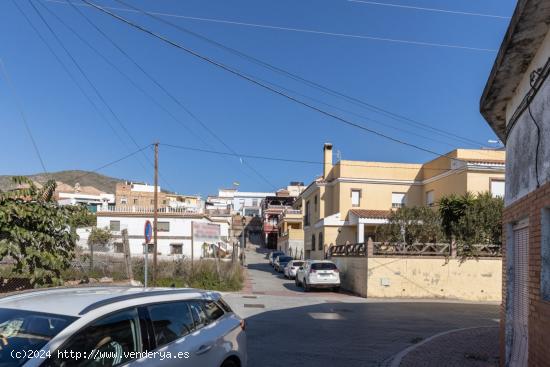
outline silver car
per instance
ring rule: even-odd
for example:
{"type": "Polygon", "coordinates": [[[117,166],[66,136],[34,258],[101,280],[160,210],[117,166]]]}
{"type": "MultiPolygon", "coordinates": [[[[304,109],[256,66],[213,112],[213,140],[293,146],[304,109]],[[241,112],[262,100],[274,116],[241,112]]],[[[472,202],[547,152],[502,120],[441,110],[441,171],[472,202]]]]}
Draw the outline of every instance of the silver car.
{"type": "Polygon", "coordinates": [[[57,366],[61,367],[80,366],[161,366],[245,367],[247,362],[247,346],[244,321],[235,314],[216,292],[209,292],[192,289],[183,289],[112,287],[92,287],[88,288],[67,288],[33,291],[0,299],[0,366],[57,366]]]}

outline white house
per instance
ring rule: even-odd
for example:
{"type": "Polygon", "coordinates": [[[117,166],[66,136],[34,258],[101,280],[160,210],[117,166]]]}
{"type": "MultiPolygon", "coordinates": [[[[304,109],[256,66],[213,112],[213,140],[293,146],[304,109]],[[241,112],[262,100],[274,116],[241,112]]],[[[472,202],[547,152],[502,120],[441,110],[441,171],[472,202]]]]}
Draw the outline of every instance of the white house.
{"type": "MultiPolygon", "coordinates": [[[[205,242],[211,243],[226,242],[229,232],[229,223],[215,222],[202,214],[182,212],[158,213],[158,235],[157,246],[158,254],[162,256],[182,256],[189,258],[199,259],[203,254],[203,246],[205,242]],[[209,237],[199,237],[199,230],[204,231],[205,226],[210,228],[209,237]]],[[[133,256],[143,254],[144,234],[145,222],[150,221],[153,225],[153,212],[122,212],[114,211],[101,211],[97,213],[97,228],[110,228],[115,238],[113,252],[123,253],[121,230],[127,229],[131,252],[133,256]]]]}

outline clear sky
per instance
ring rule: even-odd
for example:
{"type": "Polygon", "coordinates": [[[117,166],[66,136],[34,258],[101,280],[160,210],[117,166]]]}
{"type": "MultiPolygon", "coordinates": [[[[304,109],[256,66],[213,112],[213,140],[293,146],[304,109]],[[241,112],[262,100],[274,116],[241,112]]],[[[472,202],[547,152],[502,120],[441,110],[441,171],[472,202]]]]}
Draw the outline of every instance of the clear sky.
{"type": "MultiPolygon", "coordinates": [[[[456,1],[436,0],[378,0],[389,4],[410,6],[416,9],[339,0],[158,0],[125,0],[145,10],[184,16],[163,18],[219,42],[308,79],[377,106],[480,143],[468,143],[385,116],[277,74],[141,14],[118,11],[117,13],[191,48],[242,71],[299,93],[298,97],[352,121],[391,136],[442,154],[456,147],[478,147],[495,137],[479,113],[479,99],[516,2],[511,0],[456,1]],[[441,46],[375,40],[368,37],[429,43],[441,46]],[[423,10],[417,8],[451,10],[455,13],[423,10]]],[[[157,140],[162,143],[226,151],[229,150],[144,75],[68,4],[42,0],[32,0],[120,121],[116,120],[67,56],[27,0],[15,0],[102,111],[102,119],[10,0],[1,0],[0,5],[0,56],[10,77],[48,171],[71,169],[92,170],[138,149],[134,143],[141,147],[157,140]],[[164,107],[155,104],[46,11],[44,6],[63,20],[164,107]]],[[[115,41],[183,105],[204,123],[235,152],[321,162],[323,142],[332,142],[343,159],[400,162],[423,162],[435,157],[429,153],[398,144],[341,123],[260,88],[152,38],[89,7],[78,8],[115,41]]],[[[293,181],[309,182],[323,171],[321,166],[221,156],[160,146],[161,186],[178,192],[207,195],[237,180],[246,191],[269,191],[293,181]]],[[[0,161],[0,174],[29,174],[43,171],[17,108],[16,98],[0,72],[0,122],[2,138],[0,161]]],[[[144,150],[149,160],[139,154],[99,171],[110,176],[152,182],[151,149],[144,150]]],[[[123,7],[114,1],[97,0],[98,5],[123,7]]]]}

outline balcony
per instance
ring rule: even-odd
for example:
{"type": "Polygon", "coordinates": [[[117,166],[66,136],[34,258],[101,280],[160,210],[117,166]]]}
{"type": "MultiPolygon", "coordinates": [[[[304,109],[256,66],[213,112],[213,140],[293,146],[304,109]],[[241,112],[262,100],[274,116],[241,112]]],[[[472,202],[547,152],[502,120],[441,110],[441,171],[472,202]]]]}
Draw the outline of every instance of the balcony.
{"type": "Polygon", "coordinates": [[[263,231],[266,232],[278,232],[278,225],[276,224],[268,223],[264,223],[263,226],[263,231]]]}
{"type": "MultiPolygon", "coordinates": [[[[97,206],[97,213],[119,213],[154,214],[154,206],[128,206],[119,205],[115,206],[97,206]]],[[[157,211],[161,214],[197,214],[202,213],[202,208],[184,207],[159,207],[157,211]]]]}

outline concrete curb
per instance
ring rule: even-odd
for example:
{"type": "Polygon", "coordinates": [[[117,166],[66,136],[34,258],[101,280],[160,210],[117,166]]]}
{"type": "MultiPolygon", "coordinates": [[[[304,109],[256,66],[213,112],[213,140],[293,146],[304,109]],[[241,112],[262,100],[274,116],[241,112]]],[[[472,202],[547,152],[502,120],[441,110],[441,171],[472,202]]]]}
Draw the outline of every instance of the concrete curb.
{"type": "Polygon", "coordinates": [[[386,365],[389,367],[399,367],[404,357],[411,352],[417,348],[425,344],[430,342],[439,337],[453,333],[458,332],[469,330],[491,328],[498,328],[498,326],[479,326],[477,327],[472,327],[455,329],[449,330],[433,335],[426,339],[403,350],[394,356],[386,365]]]}

